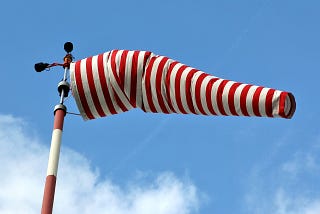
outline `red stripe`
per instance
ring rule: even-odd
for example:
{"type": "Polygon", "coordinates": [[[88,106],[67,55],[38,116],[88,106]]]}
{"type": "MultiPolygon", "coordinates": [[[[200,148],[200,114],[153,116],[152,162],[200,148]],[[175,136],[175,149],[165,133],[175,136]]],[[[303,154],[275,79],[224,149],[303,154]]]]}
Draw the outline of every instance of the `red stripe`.
{"type": "Polygon", "coordinates": [[[255,115],[256,116],[262,117],[261,116],[261,112],[260,114],[259,107],[260,95],[263,88],[264,87],[259,86],[256,90],[253,96],[252,102],[252,106],[253,112],[255,115]]]}
{"type": "Polygon", "coordinates": [[[246,105],[247,95],[249,90],[252,85],[246,85],[242,90],[241,94],[240,95],[240,107],[241,111],[244,116],[249,116],[246,105]]]}
{"type": "Polygon", "coordinates": [[[98,70],[99,78],[103,94],[108,108],[112,115],[113,114],[117,114],[117,112],[116,112],[112,102],[111,99],[109,92],[105,75],[105,70],[103,63],[103,54],[100,54],[98,57],[98,70]]]}
{"type": "Polygon", "coordinates": [[[156,57],[152,57],[149,62],[145,72],[145,88],[147,100],[150,108],[151,113],[152,112],[157,112],[152,99],[151,82],[151,76],[152,70],[156,57]]]}
{"type": "Polygon", "coordinates": [[[53,129],[60,129],[61,131],[63,130],[64,118],[66,114],[66,111],[63,109],[60,108],[58,109],[54,112],[54,124],[53,129]]]}
{"type": "Polygon", "coordinates": [[[175,97],[177,105],[181,113],[186,114],[187,114],[187,113],[183,107],[181,97],[180,86],[181,78],[182,74],[184,71],[188,66],[184,65],[182,65],[178,70],[176,74],[175,81],[175,97]]]}
{"type": "MultiPolygon", "coordinates": [[[[143,64],[143,67],[141,68],[144,73],[146,70],[147,63],[150,58],[151,52],[147,51],[148,52],[145,52],[143,64]]],[[[146,111],[144,104],[144,102],[142,102],[141,110],[142,109],[144,111],[146,111]]],[[[137,80],[140,81],[142,80],[137,80]]]]}
{"type": "Polygon", "coordinates": [[[265,104],[266,115],[269,117],[273,117],[273,101],[272,103],[274,92],[276,91],[273,89],[269,89],[269,91],[267,92],[265,104]]]}
{"type": "Polygon", "coordinates": [[[78,61],[77,61],[75,65],[75,72],[76,84],[79,95],[80,100],[86,115],[89,119],[94,119],[94,117],[91,112],[86,99],[84,91],[83,86],[81,75],[81,64],[82,60],[78,61]]]}
{"type": "Polygon", "coordinates": [[[92,66],[92,57],[88,57],[86,63],[86,67],[88,83],[90,91],[91,96],[95,107],[100,117],[104,117],[105,115],[104,111],[103,110],[99,101],[99,99],[96,90],[93,77],[92,66]]]}
{"type": "MultiPolygon", "coordinates": [[[[111,65],[111,69],[114,75],[115,79],[117,82],[120,88],[120,90],[122,85],[123,85],[117,73],[117,60],[116,56],[119,51],[120,50],[113,50],[111,56],[110,61],[111,65]]],[[[121,100],[114,89],[113,88],[114,96],[116,102],[123,112],[127,111],[128,110],[122,102],[121,100]]]]}
{"type": "Polygon", "coordinates": [[[130,102],[134,108],[137,104],[136,103],[137,85],[137,81],[141,81],[142,80],[137,80],[137,71],[138,61],[139,51],[134,51],[132,59],[131,70],[131,81],[130,98],[130,102]]]}
{"type": "Polygon", "coordinates": [[[164,71],[164,67],[168,59],[167,57],[163,57],[160,62],[157,70],[156,77],[156,90],[158,102],[161,109],[163,113],[169,113],[165,105],[162,95],[162,75],[164,71]]]}
{"type": "Polygon", "coordinates": [[[48,175],[46,178],[44,192],[42,205],[41,212],[43,214],[51,214],[53,209],[53,205],[55,192],[56,182],[56,176],[52,175],[48,175]]]}
{"type": "Polygon", "coordinates": [[[195,73],[199,71],[196,69],[191,69],[188,73],[186,79],[185,90],[186,98],[189,109],[193,114],[197,114],[194,108],[192,100],[191,87],[191,85],[192,79],[195,73]]]}
{"type": "Polygon", "coordinates": [[[207,106],[209,110],[212,115],[216,115],[218,114],[214,111],[212,101],[212,90],[213,84],[220,78],[213,78],[215,79],[210,79],[207,85],[206,90],[206,101],[208,106],[207,106]]]}
{"type": "Polygon", "coordinates": [[[119,72],[119,78],[121,83],[120,87],[123,91],[125,87],[124,88],[125,82],[125,78],[126,72],[132,72],[130,71],[126,71],[126,63],[128,52],[128,50],[124,50],[121,55],[120,61],[119,72]]]}
{"type": "Polygon", "coordinates": [[[219,110],[222,115],[227,115],[225,111],[223,106],[223,102],[222,97],[225,86],[229,81],[227,80],[223,80],[219,85],[217,91],[217,96],[216,94],[217,100],[217,105],[219,110]]]}
{"type": "Polygon", "coordinates": [[[286,117],[285,110],[285,103],[287,95],[287,92],[281,92],[279,99],[279,114],[280,116],[285,118],[286,117]]]}
{"type": "Polygon", "coordinates": [[[165,82],[166,89],[166,93],[168,94],[166,94],[168,102],[168,104],[170,108],[171,111],[176,113],[176,112],[173,106],[171,99],[171,87],[170,83],[172,71],[173,69],[179,62],[175,61],[171,63],[170,63],[166,77],[166,84],[165,82]]]}
{"type": "Polygon", "coordinates": [[[145,71],[145,66],[147,66],[147,63],[149,59],[151,54],[152,54],[152,52],[146,51],[145,53],[144,60],[144,64],[143,62],[144,68],[143,66],[143,71],[145,71]]]}
{"type": "Polygon", "coordinates": [[[112,51],[110,58],[111,68],[111,69],[115,78],[117,82],[121,89],[122,82],[121,84],[121,81],[117,72],[117,63],[116,56],[119,51],[120,50],[116,50],[112,51]]]}
{"type": "Polygon", "coordinates": [[[240,83],[234,83],[230,88],[228,95],[228,101],[229,109],[232,115],[237,115],[238,117],[238,115],[235,108],[234,99],[235,92],[236,90],[239,86],[240,85],[242,84],[240,83]]]}
{"type": "Polygon", "coordinates": [[[201,86],[203,82],[204,78],[208,76],[208,74],[202,73],[198,78],[196,82],[195,88],[195,92],[196,104],[198,108],[201,113],[201,114],[206,115],[208,114],[204,111],[201,101],[201,86]]]}
{"type": "Polygon", "coordinates": [[[121,100],[114,89],[112,89],[114,94],[114,98],[116,102],[123,112],[128,111],[128,110],[122,102],[121,100]]]}

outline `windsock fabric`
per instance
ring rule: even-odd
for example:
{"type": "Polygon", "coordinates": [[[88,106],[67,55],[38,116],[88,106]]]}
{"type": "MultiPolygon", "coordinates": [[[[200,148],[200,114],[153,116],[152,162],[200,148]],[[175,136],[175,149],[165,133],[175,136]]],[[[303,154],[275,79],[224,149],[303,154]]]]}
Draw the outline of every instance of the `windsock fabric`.
{"type": "Polygon", "coordinates": [[[70,68],[71,84],[72,92],[82,117],[86,120],[117,114],[138,107],[146,112],[163,113],[175,113],[209,115],[224,115],[292,118],[295,110],[295,99],[291,93],[254,85],[240,83],[216,77],[205,73],[199,70],[188,66],[164,56],[156,55],[148,51],[113,50],[108,52],[71,63],[70,68]]]}

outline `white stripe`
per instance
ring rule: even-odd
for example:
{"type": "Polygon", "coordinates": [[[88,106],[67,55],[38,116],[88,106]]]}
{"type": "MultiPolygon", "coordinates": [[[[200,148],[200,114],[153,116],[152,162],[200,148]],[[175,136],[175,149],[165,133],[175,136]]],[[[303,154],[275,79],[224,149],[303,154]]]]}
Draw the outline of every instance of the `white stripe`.
{"type": "Polygon", "coordinates": [[[214,112],[218,115],[222,115],[222,114],[219,110],[217,103],[217,92],[220,84],[221,84],[224,79],[219,78],[218,80],[213,83],[211,91],[211,98],[212,106],[214,110],[214,112]]]}
{"type": "MultiPolygon", "coordinates": [[[[116,71],[118,77],[120,77],[120,64],[121,60],[124,50],[118,50],[115,57],[116,71]]],[[[122,78],[118,78],[121,80],[122,80],[122,78]]]]}
{"type": "Polygon", "coordinates": [[[188,113],[192,113],[192,112],[189,108],[187,101],[186,92],[186,80],[187,76],[192,69],[195,69],[191,67],[187,67],[183,70],[180,80],[180,92],[181,102],[184,110],[188,113]]]}
{"type": "Polygon", "coordinates": [[[166,83],[167,85],[166,79],[169,68],[169,67],[174,61],[174,60],[167,58],[167,60],[165,64],[164,65],[161,78],[161,95],[165,106],[168,112],[171,113],[173,112],[169,105],[168,100],[167,94],[167,90],[166,83]]]}
{"type": "Polygon", "coordinates": [[[161,73],[160,84],[160,94],[162,98],[164,105],[164,106],[168,112],[172,112],[169,107],[169,105],[165,95],[166,95],[166,78],[165,80],[168,70],[168,68],[172,60],[167,60],[167,58],[163,56],[158,56],[154,62],[151,73],[150,80],[151,86],[152,100],[157,112],[163,112],[160,105],[157,94],[157,82],[156,77],[159,71],[161,73]],[[158,71],[159,67],[159,64],[163,62],[164,61],[166,61],[164,65],[162,70],[158,71]]]}
{"type": "Polygon", "coordinates": [[[47,176],[50,175],[58,176],[57,175],[58,165],[59,161],[60,151],[61,142],[62,134],[62,130],[58,129],[54,129],[52,133],[51,144],[49,156],[48,166],[47,171],[47,176]]]}
{"type": "MultiPolygon", "coordinates": [[[[153,57],[150,57],[144,67],[144,72],[142,82],[142,88],[143,100],[144,110],[147,112],[151,112],[151,110],[148,99],[147,92],[146,83],[147,79],[146,81],[146,76],[147,70],[150,65],[149,64],[149,59],[150,59],[155,56],[151,56],[153,57]]],[[[149,78],[150,84],[150,88],[151,86],[151,74],[150,76],[150,80],[149,78]]]]}
{"type": "MultiPolygon", "coordinates": [[[[118,96],[122,103],[123,103],[127,110],[129,110],[134,107],[129,103],[129,102],[127,98],[119,85],[115,76],[114,77],[114,72],[112,72],[111,59],[110,57],[107,63],[107,65],[109,72],[110,82],[112,86],[112,87],[115,91],[115,92],[118,96]]],[[[119,64],[119,61],[116,61],[116,64],[119,64]]],[[[120,66],[117,65],[116,67],[118,68],[120,66]]],[[[115,72],[118,73],[117,71],[115,72]]],[[[120,69],[116,69],[118,70],[120,69]]]]}
{"type": "Polygon", "coordinates": [[[143,85],[142,92],[142,99],[143,97],[142,101],[144,109],[146,112],[150,112],[151,111],[148,100],[146,92],[145,81],[146,78],[144,74],[144,76],[142,82],[142,87],[143,85]]]}
{"type": "Polygon", "coordinates": [[[126,95],[128,99],[130,99],[131,87],[131,81],[132,67],[133,51],[128,51],[127,57],[126,58],[125,73],[124,86],[124,90],[126,95]]]}
{"type": "Polygon", "coordinates": [[[175,92],[175,88],[176,76],[178,69],[182,66],[184,65],[180,63],[178,63],[173,67],[170,77],[170,81],[169,85],[170,91],[170,98],[172,105],[174,109],[177,113],[181,113],[181,112],[178,107],[176,99],[177,99],[175,92]]]}
{"type": "Polygon", "coordinates": [[[108,53],[104,53],[103,57],[103,61],[104,73],[106,81],[107,89],[105,90],[107,90],[110,97],[110,101],[116,112],[119,113],[123,112],[116,102],[115,99],[114,94],[110,81],[110,72],[112,72],[113,71],[109,70],[107,65],[111,55],[111,52],[106,52],[108,53]]]}
{"type": "MultiPolygon", "coordinates": [[[[157,112],[162,112],[162,110],[159,103],[157,96],[156,79],[157,71],[160,63],[163,58],[162,56],[160,57],[158,57],[155,59],[151,69],[150,81],[151,91],[153,105],[154,105],[157,112]]],[[[160,72],[162,72],[161,70],[160,72]]]]}
{"type": "MultiPolygon", "coordinates": [[[[112,71],[111,67],[109,70],[109,65],[108,65],[110,61],[112,52],[110,52],[109,55],[104,55],[105,60],[106,59],[104,63],[105,76],[107,84],[108,90],[110,97],[111,101],[116,112],[119,113],[123,112],[121,108],[118,105],[116,101],[113,89],[111,83],[111,75],[112,71]]],[[[114,78],[113,81],[115,81],[114,78]]]]}
{"type": "Polygon", "coordinates": [[[280,97],[281,91],[275,90],[274,95],[273,93],[272,104],[272,113],[273,117],[280,117],[279,112],[280,97]]]}
{"type": "Polygon", "coordinates": [[[211,76],[206,76],[203,81],[200,89],[201,102],[203,109],[204,110],[206,114],[211,115],[213,114],[209,111],[208,106],[207,100],[206,97],[206,90],[208,83],[214,78],[211,76]]]}
{"type": "Polygon", "coordinates": [[[94,118],[100,117],[94,105],[94,103],[91,94],[87,77],[87,69],[86,71],[87,58],[82,60],[81,61],[80,69],[81,71],[81,78],[82,80],[84,93],[87,101],[88,106],[94,118]]]}
{"type": "Polygon", "coordinates": [[[144,60],[146,53],[146,51],[139,51],[137,66],[137,75],[136,92],[136,102],[138,107],[142,108],[142,96],[143,98],[142,89],[143,75],[145,71],[144,72],[145,63],[144,65],[144,60]]]}
{"type": "MultiPolygon", "coordinates": [[[[99,101],[99,103],[103,111],[106,115],[111,115],[111,113],[108,107],[105,99],[104,96],[101,85],[100,81],[101,81],[99,77],[98,62],[98,55],[92,58],[92,63],[93,77],[96,90],[99,101]]],[[[105,58],[106,57],[101,57],[103,58],[103,62],[102,62],[104,65],[105,58]]]]}
{"type": "Polygon", "coordinates": [[[238,86],[236,90],[234,95],[234,99],[235,109],[238,115],[243,115],[242,111],[241,110],[240,101],[241,97],[241,93],[245,86],[249,84],[242,84],[238,86]]]}
{"type": "Polygon", "coordinates": [[[230,110],[228,99],[230,91],[231,86],[237,82],[232,81],[228,81],[225,86],[222,94],[222,101],[224,110],[227,115],[232,115],[232,114],[230,110]]]}
{"type": "Polygon", "coordinates": [[[246,105],[247,111],[249,115],[250,116],[255,116],[253,109],[253,96],[255,92],[258,87],[258,86],[253,85],[253,86],[250,87],[247,94],[246,101],[246,105]]]}
{"type": "Polygon", "coordinates": [[[271,88],[263,88],[261,91],[259,98],[259,111],[261,116],[267,116],[265,105],[266,103],[266,98],[267,94],[270,89],[271,88]]]}
{"type": "Polygon", "coordinates": [[[196,83],[201,74],[205,73],[201,71],[197,71],[193,76],[191,79],[191,93],[192,101],[196,114],[202,114],[198,108],[196,100],[196,83]]]}
{"type": "Polygon", "coordinates": [[[77,84],[75,76],[75,63],[71,63],[70,66],[70,70],[71,86],[72,94],[75,99],[76,103],[80,113],[84,120],[88,120],[89,119],[85,113],[84,109],[81,102],[79,94],[77,87],[77,84]]]}

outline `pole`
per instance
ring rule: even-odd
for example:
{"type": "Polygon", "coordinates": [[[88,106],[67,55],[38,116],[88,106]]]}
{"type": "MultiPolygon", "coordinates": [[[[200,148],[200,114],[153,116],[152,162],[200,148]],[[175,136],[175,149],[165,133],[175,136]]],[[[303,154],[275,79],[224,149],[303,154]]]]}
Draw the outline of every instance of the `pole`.
{"type": "Polygon", "coordinates": [[[70,64],[72,60],[72,55],[68,53],[64,59],[64,76],[62,81],[58,85],[58,90],[60,94],[60,100],[59,104],[55,106],[54,111],[54,122],[52,135],[51,142],[48,164],[46,181],[45,182],[44,192],[42,204],[41,214],[52,214],[56,184],[59,159],[62,134],[64,121],[64,118],[67,112],[66,107],[64,104],[64,100],[68,95],[70,88],[69,83],[65,80],[67,80],[67,73],[70,64]]]}
{"type": "Polygon", "coordinates": [[[46,180],[45,184],[43,200],[41,213],[44,214],[52,214],[55,190],[57,173],[58,167],[59,158],[60,154],[60,150],[62,134],[64,119],[66,112],[66,107],[62,104],[58,104],[60,105],[56,105],[54,112],[54,126],[52,134],[51,145],[50,149],[46,180]]]}

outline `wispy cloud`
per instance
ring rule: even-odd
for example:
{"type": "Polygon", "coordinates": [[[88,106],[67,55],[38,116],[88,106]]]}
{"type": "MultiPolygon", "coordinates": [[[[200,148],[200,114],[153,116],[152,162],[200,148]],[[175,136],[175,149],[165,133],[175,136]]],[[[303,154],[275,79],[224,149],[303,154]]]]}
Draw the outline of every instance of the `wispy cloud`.
{"type": "MultiPolygon", "coordinates": [[[[79,213],[138,214],[186,214],[198,212],[200,200],[199,193],[195,185],[191,183],[189,179],[176,177],[173,173],[169,172],[160,173],[153,181],[146,183],[128,181],[128,185],[124,187],[115,184],[107,179],[101,179],[97,170],[93,170],[87,159],[76,152],[69,149],[64,148],[59,165],[58,179],[54,209],[54,213],[69,213],[67,214],[79,213]]],[[[0,115],[0,170],[1,174],[0,179],[0,213],[4,214],[21,213],[28,214],[39,213],[41,205],[46,168],[49,148],[41,143],[36,136],[31,136],[26,133],[27,124],[23,120],[10,116],[0,115]]]]}
{"type": "Polygon", "coordinates": [[[251,173],[250,180],[248,186],[248,191],[245,197],[245,210],[250,213],[261,214],[267,214],[271,213],[278,214],[316,214],[320,213],[320,193],[319,189],[320,185],[319,181],[320,173],[320,160],[318,155],[320,151],[318,138],[314,138],[312,142],[304,142],[301,148],[299,147],[289,150],[293,153],[285,153],[292,144],[282,142],[280,146],[277,143],[275,151],[271,152],[273,156],[261,163],[257,163],[251,173]]]}
{"type": "Polygon", "coordinates": [[[275,194],[274,196],[275,196],[273,201],[274,205],[272,214],[273,213],[278,214],[316,214],[320,213],[320,198],[316,198],[300,195],[302,196],[294,196],[289,192],[287,192],[282,189],[278,189],[275,194]]]}

